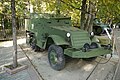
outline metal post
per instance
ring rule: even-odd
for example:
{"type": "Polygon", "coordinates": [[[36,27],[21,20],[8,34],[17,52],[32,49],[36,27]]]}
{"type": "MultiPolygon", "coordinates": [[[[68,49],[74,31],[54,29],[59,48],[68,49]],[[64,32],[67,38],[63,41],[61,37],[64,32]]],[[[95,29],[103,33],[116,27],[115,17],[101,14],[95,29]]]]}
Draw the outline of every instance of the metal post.
{"type": "Polygon", "coordinates": [[[15,15],[16,17],[15,12],[15,0],[11,0],[11,4],[12,16],[12,23],[13,37],[13,51],[14,49],[13,56],[13,67],[16,68],[18,64],[17,61],[17,44],[16,31],[16,26],[15,15]]]}

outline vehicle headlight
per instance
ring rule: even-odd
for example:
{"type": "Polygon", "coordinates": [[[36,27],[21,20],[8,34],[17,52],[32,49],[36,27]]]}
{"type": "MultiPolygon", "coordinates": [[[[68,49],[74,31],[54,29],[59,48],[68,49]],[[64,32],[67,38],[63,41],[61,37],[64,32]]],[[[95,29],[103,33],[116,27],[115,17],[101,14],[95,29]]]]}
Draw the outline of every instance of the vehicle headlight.
{"type": "Polygon", "coordinates": [[[67,33],[67,37],[70,37],[72,35],[69,33],[67,33]]]}
{"type": "Polygon", "coordinates": [[[94,36],[94,32],[92,32],[91,31],[90,36],[94,36]]]}

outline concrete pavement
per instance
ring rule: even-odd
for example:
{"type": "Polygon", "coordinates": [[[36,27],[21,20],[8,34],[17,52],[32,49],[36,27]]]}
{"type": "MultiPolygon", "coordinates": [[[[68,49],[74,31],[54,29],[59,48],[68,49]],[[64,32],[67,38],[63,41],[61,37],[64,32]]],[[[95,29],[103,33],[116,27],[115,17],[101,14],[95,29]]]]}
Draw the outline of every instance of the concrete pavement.
{"type": "Polygon", "coordinates": [[[12,57],[13,47],[9,47],[3,48],[0,49],[0,69],[1,67],[0,72],[0,80],[39,80],[39,76],[37,74],[35,70],[26,57],[22,51],[19,47],[18,45],[18,63],[24,65],[28,65],[28,68],[15,74],[11,75],[3,71],[5,70],[2,70],[2,67],[5,65],[11,64],[12,62],[12,57]]]}
{"type": "MultiPolygon", "coordinates": [[[[27,45],[23,44],[22,45],[24,50],[27,51],[27,54],[31,60],[37,70],[44,79],[45,80],[86,80],[86,79],[90,74],[92,70],[93,70],[97,63],[95,61],[89,62],[84,61],[81,59],[73,59],[71,58],[66,61],[66,65],[64,69],[60,71],[56,71],[52,69],[49,65],[47,57],[47,51],[41,52],[35,52],[28,47],[27,45]]],[[[0,76],[0,80],[39,80],[40,77],[39,76],[36,71],[30,63],[18,45],[18,59],[19,63],[24,64],[29,66],[29,68],[23,71],[16,73],[18,74],[10,75],[6,73],[1,73],[0,76]]],[[[113,57],[108,63],[104,64],[99,64],[98,66],[90,77],[89,80],[111,80],[112,77],[114,73],[115,66],[117,61],[116,61],[117,59],[113,57]]],[[[12,46],[8,46],[9,42],[8,44],[6,43],[1,43],[2,45],[0,49],[0,65],[1,67],[6,64],[12,62],[12,46]],[[6,45],[7,44],[7,47],[5,47],[6,45]]],[[[21,41],[20,39],[20,43],[25,43],[25,40],[21,41]]],[[[102,62],[103,62],[107,61],[103,59],[102,62]]],[[[98,61],[99,59],[100,58],[95,59],[98,61]]]]}

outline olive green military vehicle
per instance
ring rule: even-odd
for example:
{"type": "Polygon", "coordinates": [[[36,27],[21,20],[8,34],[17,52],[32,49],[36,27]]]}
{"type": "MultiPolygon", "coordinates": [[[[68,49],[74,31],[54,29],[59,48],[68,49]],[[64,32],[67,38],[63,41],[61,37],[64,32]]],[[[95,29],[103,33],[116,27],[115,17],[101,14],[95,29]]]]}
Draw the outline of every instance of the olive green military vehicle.
{"type": "Polygon", "coordinates": [[[91,59],[93,59],[97,57],[98,56],[109,54],[111,54],[111,48],[109,44],[107,47],[101,47],[97,41],[95,40],[93,32],[89,33],[86,31],[82,30],[78,28],[72,27],[71,20],[71,18],[69,17],[65,17],[61,16],[57,17],[53,15],[47,14],[37,14],[33,13],[35,14],[31,14],[30,19],[27,19],[27,31],[26,29],[27,42],[32,48],[36,50],[39,46],[40,49],[44,49],[48,50],[48,60],[50,65],[54,70],[58,70],[58,71],[64,68],[65,66],[65,55],[66,55],[73,58],[91,59]]]}
{"type": "Polygon", "coordinates": [[[102,22],[97,18],[96,17],[93,21],[93,31],[95,34],[96,35],[105,34],[106,33],[105,28],[107,29],[110,34],[111,30],[109,25],[102,22]]]}
{"type": "Polygon", "coordinates": [[[93,22],[93,31],[96,36],[96,37],[99,41],[100,45],[105,46],[109,44],[112,44],[111,36],[111,32],[112,30],[109,25],[102,22],[97,18],[95,18],[93,22]]]}

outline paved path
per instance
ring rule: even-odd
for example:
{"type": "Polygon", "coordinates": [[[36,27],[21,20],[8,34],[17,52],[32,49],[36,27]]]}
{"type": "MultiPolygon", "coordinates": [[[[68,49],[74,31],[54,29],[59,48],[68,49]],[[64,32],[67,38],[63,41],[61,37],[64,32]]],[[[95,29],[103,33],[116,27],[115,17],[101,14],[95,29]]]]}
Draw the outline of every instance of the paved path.
{"type": "MultiPolygon", "coordinates": [[[[120,30],[117,29],[114,31],[115,35],[115,43],[117,52],[119,56],[119,61],[120,59],[120,30]]],[[[116,72],[114,80],[120,80],[120,60],[116,68],[117,71],[116,72]]]]}
{"type": "Polygon", "coordinates": [[[8,45],[9,44],[5,45],[2,45],[2,47],[0,47],[0,80],[39,80],[39,78],[35,70],[26,57],[23,53],[19,46],[18,47],[18,63],[24,65],[28,65],[28,68],[15,74],[11,75],[5,72],[4,73],[4,69],[3,71],[2,68],[4,65],[12,63],[12,59],[13,47],[12,48],[10,44],[8,45]]]}
{"type": "MultiPolygon", "coordinates": [[[[39,72],[41,73],[42,77],[46,80],[86,80],[87,77],[91,72],[95,66],[96,64],[96,62],[92,61],[94,62],[87,62],[80,59],[73,59],[71,58],[67,60],[66,65],[64,69],[60,71],[56,71],[52,69],[49,65],[47,57],[47,51],[41,52],[37,52],[39,53],[32,51],[28,51],[27,54],[31,59],[33,63],[36,67],[39,72]]],[[[104,64],[99,64],[97,68],[93,73],[89,79],[90,80],[111,80],[111,79],[113,75],[115,63],[110,61],[108,63],[104,64]]],[[[106,62],[106,60],[102,60],[102,62],[106,62]]],[[[99,60],[99,59],[100,58],[96,59],[99,60]]]]}
{"type": "MultiPolygon", "coordinates": [[[[30,58],[35,67],[39,72],[44,79],[45,80],[86,80],[87,76],[90,74],[94,67],[95,67],[96,63],[95,61],[89,62],[84,61],[81,59],[73,59],[71,58],[66,61],[66,65],[64,69],[60,71],[56,71],[52,69],[49,65],[47,57],[47,51],[41,52],[36,52],[32,51],[27,47],[29,46],[23,45],[25,50],[29,49],[28,50],[27,54],[30,58]]],[[[25,70],[13,75],[10,75],[6,73],[0,74],[0,80],[39,80],[35,70],[33,68],[23,53],[19,47],[18,48],[18,57],[20,62],[18,63],[26,64],[30,67],[26,70],[25,70]]],[[[114,67],[116,63],[114,61],[109,61],[108,63],[104,64],[99,64],[95,71],[93,73],[90,77],[89,80],[111,80],[114,71],[114,67]]],[[[0,66],[4,65],[4,64],[12,62],[12,47],[8,47],[4,48],[1,48],[0,51],[0,66]]],[[[107,60],[102,60],[102,62],[104,62],[107,60]]],[[[99,60],[99,58],[96,59],[99,60]]],[[[2,47],[4,47],[3,45],[2,47]]],[[[111,59],[113,60],[113,58],[111,59]]]]}

